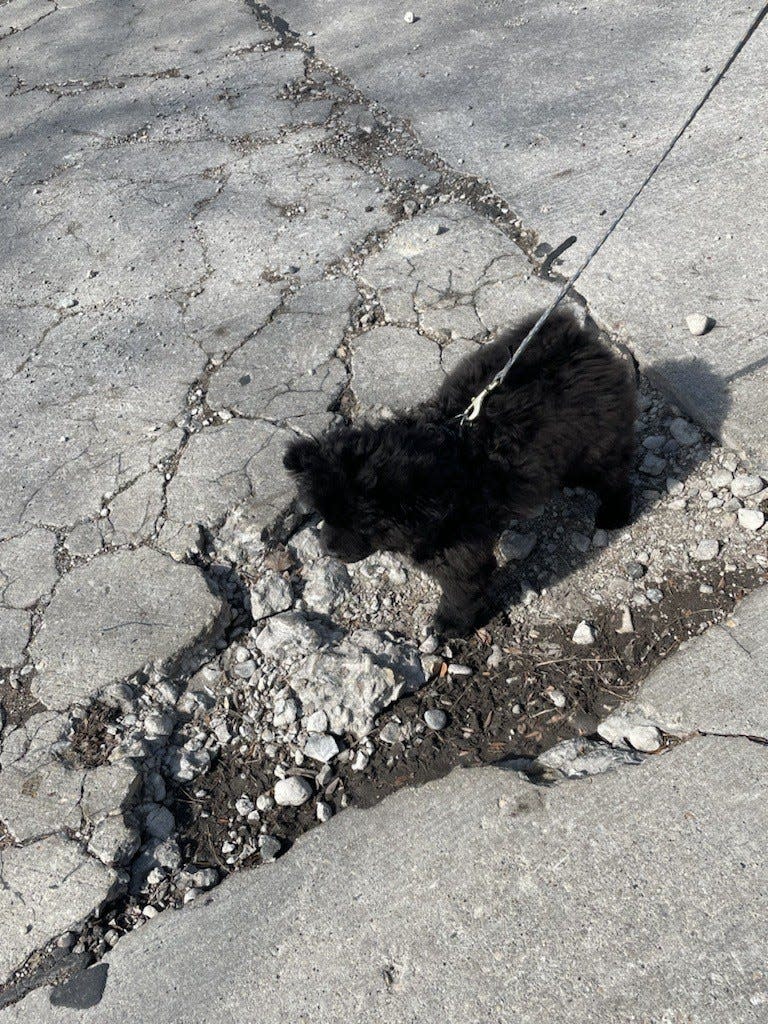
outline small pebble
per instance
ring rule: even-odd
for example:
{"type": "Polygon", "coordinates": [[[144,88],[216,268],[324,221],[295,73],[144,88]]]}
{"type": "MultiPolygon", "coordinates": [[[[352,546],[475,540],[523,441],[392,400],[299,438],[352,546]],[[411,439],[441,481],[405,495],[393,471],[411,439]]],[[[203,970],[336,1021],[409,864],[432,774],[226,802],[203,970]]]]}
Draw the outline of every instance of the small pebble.
{"type": "Polygon", "coordinates": [[[323,763],[328,763],[339,753],[339,746],[337,740],[331,735],[319,733],[313,733],[309,735],[302,751],[305,755],[313,760],[323,763]]]}
{"type": "Polygon", "coordinates": [[[701,435],[698,429],[686,419],[680,418],[675,418],[670,425],[670,431],[675,439],[683,446],[689,447],[698,443],[701,441],[701,435]]]}
{"type": "Polygon", "coordinates": [[[615,630],[619,634],[630,634],[634,632],[634,626],[631,611],[627,605],[622,605],[621,610],[622,618],[619,627],[615,630]]]}
{"type": "Polygon", "coordinates": [[[412,24],[416,21],[416,17],[414,13],[410,10],[405,12],[404,17],[404,21],[408,24],[412,24]]]}
{"type": "Polygon", "coordinates": [[[281,843],[277,838],[269,835],[261,835],[258,840],[258,844],[261,857],[264,862],[274,861],[281,851],[281,843]]]}
{"type": "Polygon", "coordinates": [[[702,539],[692,553],[693,559],[697,561],[708,561],[712,560],[718,556],[720,549],[720,545],[718,541],[713,539],[702,539]]]}
{"type": "Polygon", "coordinates": [[[572,638],[573,643],[584,646],[593,644],[595,641],[595,633],[593,627],[585,621],[581,621],[576,628],[572,638]]]}
{"type": "Polygon", "coordinates": [[[686,324],[690,333],[695,336],[702,336],[712,329],[715,323],[714,319],[704,314],[688,314],[685,319],[686,324]]]}
{"type": "Polygon", "coordinates": [[[547,697],[555,707],[561,709],[565,707],[566,701],[565,695],[562,691],[555,689],[546,694],[547,697]]]}
{"type": "Polygon", "coordinates": [[[761,529],[765,522],[765,516],[762,510],[741,508],[737,513],[739,525],[748,530],[755,531],[761,529]]]}
{"type": "Polygon", "coordinates": [[[333,815],[333,809],[331,805],[324,801],[318,801],[316,808],[316,814],[317,820],[323,823],[328,821],[333,815]]]}
{"type": "Polygon", "coordinates": [[[313,790],[312,786],[308,780],[299,776],[290,776],[278,781],[274,788],[274,801],[279,806],[300,806],[312,797],[313,790]]]}
{"type": "Polygon", "coordinates": [[[453,676],[468,676],[472,674],[472,669],[467,666],[455,663],[454,663],[450,665],[449,664],[448,673],[453,676]]]}
{"type": "Polygon", "coordinates": [[[760,476],[744,474],[739,474],[735,476],[730,485],[732,494],[738,498],[745,498],[753,495],[762,490],[763,482],[760,476]]]}
{"type": "Polygon", "coordinates": [[[429,728],[435,731],[439,731],[445,728],[447,721],[447,714],[441,709],[428,709],[424,714],[424,721],[429,728]]]}
{"type": "Polygon", "coordinates": [[[660,748],[662,744],[662,739],[659,730],[653,726],[637,725],[629,727],[626,731],[625,737],[629,744],[636,750],[642,752],[650,753],[654,752],[660,748]]]}

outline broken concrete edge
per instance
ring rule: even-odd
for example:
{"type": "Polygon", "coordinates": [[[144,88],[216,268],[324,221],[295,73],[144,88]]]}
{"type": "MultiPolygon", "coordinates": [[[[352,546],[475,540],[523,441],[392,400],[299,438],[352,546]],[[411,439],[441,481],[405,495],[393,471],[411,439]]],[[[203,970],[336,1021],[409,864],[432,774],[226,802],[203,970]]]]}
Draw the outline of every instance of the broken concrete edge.
{"type": "MultiPolygon", "coordinates": [[[[486,781],[499,767],[513,773],[520,791],[521,805],[526,805],[526,786],[531,796],[555,784],[560,788],[566,779],[562,774],[531,773],[531,767],[500,764],[470,768],[455,767],[448,775],[418,787],[409,787],[394,794],[385,803],[407,803],[420,802],[422,806],[432,804],[436,793],[443,791],[452,776],[461,776],[464,787],[472,784],[472,779],[481,777],[486,781]]],[[[0,1009],[19,1002],[35,988],[50,987],[50,1005],[68,1005],[69,994],[84,986],[88,988],[92,979],[85,972],[92,968],[94,961],[84,962],[75,955],[64,958],[43,977],[23,979],[18,985],[0,989],[0,1009]]],[[[278,884],[284,861],[297,856],[305,863],[312,860],[312,851],[318,843],[333,842],[334,831],[348,836],[371,811],[352,807],[341,819],[335,819],[321,830],[314,829],[300,836],[280,861],[260,866],[259,870],[268,872],[258,883],[266,889],[278,884]]],[[[149,921],[138,933],[134,931],[127,940],[129,949],[132,943],[153,947],[157,941],[156,936],[165,928],[185,920],[187,915],[198,913],[249,884],[254,868],[230,875],[203,900],[149,921]]],[[[652,772],[658,760],[648,755],[635,759],[617,759],[576,778],[584,787],[591,784],[610,785],[608,780],[597,780],[598,775],[615,776],[623,766],[639,767],[638,784],[642,788],[645,772],[652,772]]],[[[112,959],[126,955],[122,944],[97,962],[104,967],[98,979],[105,980],[112,959]]],[[[664,760],[677,757],[681,743],[658,754],[664,760]]],[[[692,736],[684,743],[704,743],[708,737],[692,736]]],[[[745,737],[727,737],[721,739],[735,739],[745,743],[745,737]]],[[[598,744],[604,750],[611,750],[610,744],[598,744]]]]}

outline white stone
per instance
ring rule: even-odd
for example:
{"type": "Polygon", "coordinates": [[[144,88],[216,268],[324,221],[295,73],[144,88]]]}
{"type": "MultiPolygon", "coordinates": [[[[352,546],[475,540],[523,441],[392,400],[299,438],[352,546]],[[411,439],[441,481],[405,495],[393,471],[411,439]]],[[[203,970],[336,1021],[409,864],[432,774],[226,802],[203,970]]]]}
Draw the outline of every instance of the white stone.
{"type": "Polygon", "coordinates": [[[761,510],[755,509],[740,508],[737,513],[739,525],[746,529],[752,531],[757,531],[764,525],[765,519],[765,515],[761,510]]]}
{"type": "Polygon", "coordinates": [[[435,731],[439,731],[445,728],[447,721],[447,714],[441,709],[428,709],[424,714],[424,721],[429,728],[435,731]]]}
{"type": "Polygon", "coordinates": [[[633,725],[628,728],[626,732],[625,737],[632,748],[638,751],[650,753],[654,752],[660,748],[662,744],[661,734],[657,728],[651,725],[633,725]]]}
{"type": "Polygon", "coordinates": [[[730,485],[732,494],[738,498],[745,498],[756,494],[763,489],[763,482],[760,476],[749,474],[739,474],[735,476],[730,485]]]}
{"type": "Polygon", "coordinates": [[[313,713],[302,720],[302,724],[307,731],[311,733],[326,733],[329,725],[327,713],[321,709],[313,713]]]}
{"type": "Polygon", "coordinates": [[[289,609],[292,603],[293,596],[290,584],[284,577],[275,571],[265,570],[263,574],[252,586],[250,591],[251,613],[254,620],[259,620],[289,609]]]}
{"type": "Polygon", "coordinates": [[[300,806],[307,802],[312,796],[313,790],[311,783],[305,778],[298,776],[291,776],[277,782],[274,788],[274,801],[279,806],[300,806]]]}
{"type": "Polygon", "coordinates": [[[319,733],[311,733],[308,737],[303,749],[304,754],[314,760],[323,763],[328,763],[339,753],[339,746],[337,740],[331,735],[319,733]]]}
{"type": "Polygon", "coordinates": [[[708,561],[712,560],[718,556],[720,548],[719,542],[714,539],[702,539],[692,553],[692,558],[697,561],[708,561]]]}
{"type": "Polygon", "coordinates": [[[576,628],[572,638],[573,643],[584,646],[593,644],[595,641],[595,633],[593,627],[585,621],[581,621],[576,628]]]}
{"type": "Polygon", "coordinates": [[[705,314],[694,313],[686,316],[685,321],[690,333],[695,336],[701,336],[708,332],[714,325],[714,320],[705,314]]]}

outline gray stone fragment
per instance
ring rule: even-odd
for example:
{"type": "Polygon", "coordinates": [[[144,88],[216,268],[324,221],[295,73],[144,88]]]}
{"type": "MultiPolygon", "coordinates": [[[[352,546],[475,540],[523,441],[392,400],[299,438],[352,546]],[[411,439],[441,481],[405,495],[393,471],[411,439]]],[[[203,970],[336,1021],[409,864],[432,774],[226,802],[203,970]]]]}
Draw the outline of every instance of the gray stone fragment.
{"type": "Polygon", "coordinates": [[[572,637],[572,642],[578,645],[592,645],[595,641],[595,634],[594,629],[587,621],[582,621],[577,626],[572,637]]]}
{"type": "Polygon", "coordinates": [[[316,733],[311,733],[308,737],[303,749],[304,754],[313,760],[323,763],[328,763],[339,753],[339,746],[337,740],[331,735],[316,733]]]}
{"type": "Polygon", "coordinates": [[[447,714],[441,709],[432,708],[424,712],[424,721],[429,728],[435,731],[439,731],[446,727],[447,721],[447,714]]]}
{"type": "Polygon", "coordinates": [[[146,832],[152,837],[162,841],[169,838],[173,833],[175,829],[175,821],[172,812],[167,808],[153,803],[147,810],[145,814],[144,824],[146,832]]]}
{"type": "Polygon", "coordinates": [[[282,848],[282,844],[276,837],[268,835],[260,835],[258,841],[259,850],[263,862],[267,863],[275,860],[278,856],[282,848]]]}
{"type": "Polygon", "coordinates": [[[87,772],[67,763],[62,756],[67,748],[68,719],[48,711],[31,716],[24,724],[5,734],[0,765],[0,818],[17,841],[24,842],[66,828],[79,829],[82,819],[80,804],[83,787],[87,772]]]}
{"type": "Polygon", "coordinates": [[[62,836],[49,836],[21,848],[11,847],[0,851],[0,934],[4,938],[0,945],[0,976],[2,980],[32,952],[66,930],[76,928],[81,920],[96,909],[119,888],[115,872],[81,851],[77,843],[62,836]]]}
{"type": "Polygon", "coordinates": [[[271,617],[255,638],[255,644],[262,654],[278,660],[283,659],[293,660],[304,657],[326,645],[332,637],[318,621],[309,620],[297,612],[290,611],[271,617]]]}
{"type": "Polygon", "coordinates": [[[644,683],[634,701],[647,720],[667,732],[685,735],[695,732],[752,736],[768,739],[768,713],[765,696],[768,679],[768,588],[764,587],[742,601],[724,624],[710,627],[704,635],[683,643],[677,652],[661,663],[644,683]]]}
{"type": "Polygon", "coordinates": [[[710,561],[714,559],[718,556],[720,549],[719,541],[715,539],[703,539],[697,545],[691,554],[692,558],[697,561],[710,561]]]}
{"type": "Polygon", "coordinates": [[[311,783],[305,778],[298,776],[290,776],[277,782],[274,788],[274,798],[277,806],[299,806],[305,803],[311,798],[313,791],[311,783]]]}
{"type": "Polygon", "coordinates": [[[521,533],[514,530],[505,530],[499,540],[499,549],[501,556],[507,560],[521,561],[528,557],[536,545],[537,537],[535,533],[521,533]]]}
{"type": "Polygon", "coordinates": [[[670,425],[670,431],[673,437],[682,445],[688,447],[696,444],[701,441],[701,434],[697,427],[688,420],[678,417],[673,420],[670,425]]]}
{"type": "Polygon", "coordinates": [[[259,577],[250,589],[251,614],[256,621],[286,610],[291,607],[293,597],[290,583],[279,573],[272,570],[263,570],[259,577]]]}
{"type": "Polygon", "coordinates": [[[325,559],[312,566],[310,570],[305,569],[306,584],[302,596],[308,607],[313,611],[320,614],[329,615],[340,605],[348,594],[351,581],[349,573],[344,564],[331,559],[325,559]]]}
{"type": "Polygon", "coordinates": [[[566,778],[576,778],[598,775],[625,765],[640,764],[639,755],[627,750],[615,749],[603,744],[581,738],[577,738],[560,742],[537,758],[535,764],[541,768],[558,773],[566,778]]]}
{"type": "Polygon", "coordinates": [[[748,530],[753,532],[761,529],[765,522],[765,515],[760,509],[752,509],[740,508],[737,513],[739,525],[748,530]]]}
{"type": "Polygon", "coordinates": [[[137,830],[126,825],[121,815],[114,815],[103,819],[95,826],[88,844],[88,850],[101,861],[108,865],[120,866],[128,862],[139,848],[140,838],[137,830]]]}
{"type": "Polygon", "coordinates": [[[144,474],[128,487],[112,499],[109,504],[109,522],[113,531],[109,540],[114,544],[138,543],[152,536],[163,507],[163,490],[164,482],[161,474],[155,471],[144,474]]]}
{"type": "Polygon", "coordinates": [[[753,474],[737,474],[733,479],[730,485],[732,493],[736,498],[746,498],[758,493],[763,487],[763,481],[761,477],[753,474]]]}
{"type": "Polygon", "coordinates": [[[51,708],[64,708],[74,702],[87,700],[106,686],[143,668],[149,661],[165,662],[189,655],[189,648],[214,636],[222,620],[223,609],[220,600],[212,595],[198,569],[180,565],[155,551],[145,548],[109,554],[72,570],[60,584],[44,615],[43,624],[30,649],[38,671],[31,687],[36,697],[51,708]]]}
{"type": "Polygon", "coordinates": [[[264,422],[235,419],[192,435],[184,451],[179,467],[167,489],[167,519],[159,535],[159,544],[177,557],[183,557],[191,546],[199,547],[200,526],[210,528],[219,524],[236,511],[240,514],[237,523],[238,532],[250,527],[258,534],[274,525],[281,517],[296,493],[282,462],[284,447],[294,435],[264,422]]]}

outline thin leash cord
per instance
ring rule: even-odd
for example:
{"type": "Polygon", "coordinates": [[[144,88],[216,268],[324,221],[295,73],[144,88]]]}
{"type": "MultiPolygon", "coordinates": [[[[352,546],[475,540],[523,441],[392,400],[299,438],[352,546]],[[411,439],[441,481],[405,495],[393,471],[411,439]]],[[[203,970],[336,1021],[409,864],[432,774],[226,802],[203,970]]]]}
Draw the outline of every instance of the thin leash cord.
{"type": "Polygon", "coordinates": [[[469,405],[459,417],[462,424],[475,420],[479,416],[485,397],[503,383],[514,364],[521,356],[547,319],[571,289],[613,233],[657,172],[696,117],[768,13],[767,2],[754,18],[748,29],[735,48],[704,94],[631,197],[578,268],[562,287],[556,297],[542,313],[509,360],[482,391],[474,397],[469,405]]]}

